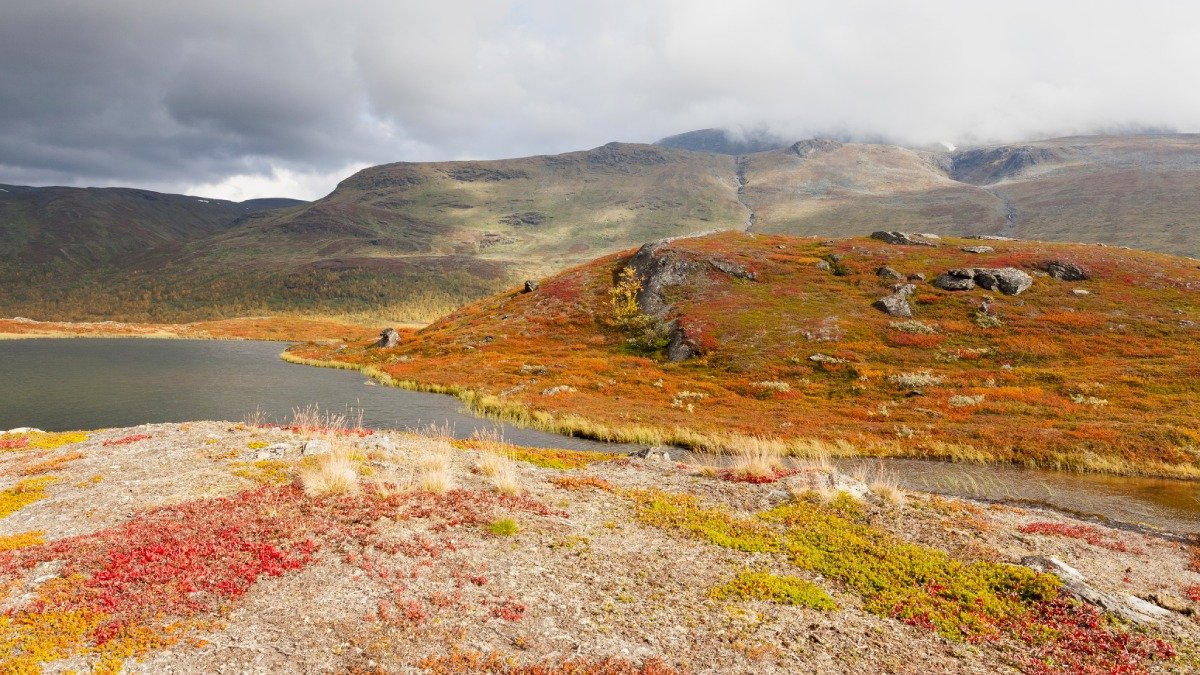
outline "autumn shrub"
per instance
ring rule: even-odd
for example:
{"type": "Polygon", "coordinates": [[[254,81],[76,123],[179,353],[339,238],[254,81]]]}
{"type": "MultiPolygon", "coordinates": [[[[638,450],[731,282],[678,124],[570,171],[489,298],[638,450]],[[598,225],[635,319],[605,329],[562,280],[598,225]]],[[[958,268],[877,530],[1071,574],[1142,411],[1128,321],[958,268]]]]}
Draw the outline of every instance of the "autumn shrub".
{"type": "Polygon", "coordinates": [[[18,471],[19,475],[30,476],[53,472],[61,469],[69,463],[87,457],[84,453],[77,451],[73,451],[66,454],[55,457],[23,466],[18,471]]]}
{"type": "Polygon", "coordinates": [[[811,582],[792,576],[782,576],[760,571],[744,571],[737,574],[733,580],[710,591],[709,596],[718,600],[732,599],[739,600],[762,600],[780,604],[801,606],[824,611],[834,610],[838,607],[825,591],[811,582]]]}
{"type": "Polygon", "coordinates": [[[0,536],[0,552],[14,550],[42,544],[44,543],[44,531],[37,530],[8,535],[4,535],[0,536]]]}
{"type": "Polygon", "coordinates": [[[592,488],[612,493],[615,489],[611,483],[603,479],[592,476],[581,476],[565,475],[563,476],[552,476],[549,480],[551,483],[561,488],[569,490],[581,490],[585,488],[592,488]]]}
{"type": "Polygon", "coordinates": [[[36,478],[28,478],[20,481],[13,487],[0,491],[0,518],[6,517],[35,502],[47,498],[46,488],[58,481],[55,477],[48,476],[36,478]]]}
{"type": "Polygon", "coordinates": [[[144,440],[150,439],[152,435],[146,434],[132,434],[116,439],[105,440],[102,445],[106,447],[132,444],[144,440]]]}
{"type": "Polygon", "coordinates": [[[1129,547],[1125,542],[1092,526],[1086,525],[1076,525],[1048,522],[1034,522],[1023,525],[1018,528],[1021,533],[1047,535],[1063,537],[1081,540],[1095,546],[1118,552],[1144,553],[1141,549],[1129,547]]]}
{"type": "Polygon", "coordinates": [[[62,432],[58,433],[38,432],[29,432],[17,434],[0,434],[0,450],[52,450],[64,445],[82,442],[88,440],[88,434],[84,432],[62,432]]]}
{"type": "Polygon", "coordinates": [[[687,671],[677,670],[666,665],[660,659],[650,659],[639,665],[622,658],[612,657],[601,659],[571,658],[553,662],[543,662],[527,665],[516,664],[511,656],[493,652],[464,652],[455,650],[452,654],[431,656],[422,660],[419,665],[424,671],[433,675],[581,675],[585,674],[596,675],[682,675],[687,671]]]}

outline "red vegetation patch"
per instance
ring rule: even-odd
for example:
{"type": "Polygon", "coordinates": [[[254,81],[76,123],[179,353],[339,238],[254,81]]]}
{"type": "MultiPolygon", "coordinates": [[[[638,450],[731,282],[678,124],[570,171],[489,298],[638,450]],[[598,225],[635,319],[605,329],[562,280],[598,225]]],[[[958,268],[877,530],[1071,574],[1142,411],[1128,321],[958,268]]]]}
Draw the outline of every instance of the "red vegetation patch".
{"type": "Polygon", "coordinates": [[[605,480],[594,476],[555,476],[548,480],[555,485],[564,489],[573,490],[581,490],[585,488],[593,488],[612,493],[615,489],[612,484],[605,480]]]}
{"type": "Polygon", "coordinates": [[[1190,586],[1185,589],[1185,593],[1189,599],[1191,599],[1193,602],[1200,603],[1200,584],[1195,584],[1190,586]]]}
{"type": "Polygon", "coordinates": [[[117,439],[111,439],[103,442],[103,446],[106,447],[130,444],[144,440],[150,439],[152,435],[144,434],[133,434],[117,439]]]}
{"type": "Polygon", "coordinates": [[[376,430],[364,428],[349,428],[312,426],[292,425],[270,424],[264,424],[260,428],[272,428],[285,430],[294,433],[335,435],[347,437],[353,437],[362,438],[374,435],[376,430]]]}
{"type": "Polygon", "coordinates": [[[795,468],[774,468],[772,472],[767,474],[757,473],[736,469],[728,469],[721,472],[719,476],[726,481],[756,484],[761,484],[772,483],[791,476],[801,472],[803,469],[795,468]]]}
{"type": "MultiPolygon", "coordinates": [[[[429,532],[440,533],[452,527],[489,524],[501,509],[565,516],[527,496],[508,496],[459,490],[440,495],[423,493],[383,496],[368,494],[311,500],[295,485],[264,487],[225,498],[199,500],[149,511],[122,525],[91,534],[0,553],[0,584],[21,584],[35,565],[58,564],[58,577],[39,586],[33,601],[9,611],[13,650],[7,657],[0,656],[0,671],[36,667],[38,663],[92,652],[110,664],[175,642],[186,628],[217,618],[229,603],[241,597],[259,580],[311,565],[319,549],[375,550],[427,562],[459,548],[452,539],[416,537],[399,541],[385,539],[376,528],[385,516],[394,520],[425,518],[433,522],[429,532]],[[56,627],[65,621],[73,628],[65,635],[56,627]]],[[[395,576],[366,556],[346,553],[346,559],[382,579],[395,576]]],[[[405,602],[410,618],[427,612],[422,602],[405,602]]],[[[485,578],[465,572],[461,585],[485,578]]],[[[506,608],[506,616],[517,612],[515,606],[506,608]]],[[[406,572],[416,577],[418,566],[406,572]]]]}
{"type": "Polygon", "coordinates": [[[1143,550],[1139,548],[1131,548],[1123,541],[1116,539],[1094,527],[1085,525],[1070,525],[1046,522],[1034,522],[1022,526],[1018,529],[1024,533],[1028,533],[1059,536],[1082,540],[1092,545],[1119,552],[1128,552],[1143,554],[1143,550]]]}
{"type": "Polygon", "coordinates": [[[29,437],[19,437],[14,439],[0,439],[0,450],[14,450],[21,449],[27,446],[29,442],[29,437]]]}
{"type": "Polygon", "coordinates": [[[1023,671],[1036,675],[1059,675],[1066,673],[1082,675],[1096,673],[1146,673],[1146,662],[1175,659],[1176,650],[1170,643],[1114,627],[1105,618],[1102,612],[1093,606],[1061,598],[1051,601],[1037,603],[1023,623],[1013,627],[1017,635],[1030,646],[1022,664],[1023,671]]]}
{"type": "Polygon", "coordinates": [[[571,659],[555,663],[545,663],[529,665],[514,665],[510,657],[498,653],[464,652],[455,652],[447,656],[439,655],[426,658],[419,664],[422,669],[432,675],[455,675],[464,674],[493,675],[620,675],[682,675],[685,671],[674,669],[658,659],[650,659],[639,666],[624,659],[612,657],[600,660],[571,659]]]}

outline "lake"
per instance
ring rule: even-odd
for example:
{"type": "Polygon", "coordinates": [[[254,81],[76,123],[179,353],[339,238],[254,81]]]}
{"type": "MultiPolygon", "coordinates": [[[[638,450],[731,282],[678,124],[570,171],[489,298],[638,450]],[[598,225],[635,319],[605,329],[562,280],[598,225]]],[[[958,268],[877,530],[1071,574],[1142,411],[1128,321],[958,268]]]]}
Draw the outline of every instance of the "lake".
{"type": "MultiPolygon", "coordinates": [[[[468,414],[454,397],[377,386],[359,373],[289,364],[277,358],[286,345],[275,342],[116,338],[108,339],[37,339],[0,341],[0,430],[26,425],[53,431],[131,426],[147,423],[216,420],[239,421],[258,408],[276,422],[290,419],[292,410],[315,404],[332,413],[362,412],[364,427],[401,429],[444,424],[458,437],[467,437],[477,430],[499,431],[505,440],[525,446],[627,451],[635,447],[612,445],[500,424],[468,414]]],[[[1141,523],[1178,532],[1200,532],[1200,482],[1072,474],[989,465],[961,464],[913,460],[837,460],[836,465],[850,473],[864,467],[868,474],[881,470],[905,488],[976,498],[1040,503],[1077,513],[1094,514],[1125,523],[1141,523]]]]}
{"type": "Polygon", "coordinates": [[[477,430],[500,431],[506,441],[527,446],[594,450],[613,449],[611,445],[500,424],[468,414],[454,397],[378,386],[360,373],[288,364],[278,358],[286,343],[252,341],[121,338],[82,338],[70,339],[0,340],[0,429],[28,426],[53,431],[120,427],[151,423],[215,420],[238,422],[258,408],[275,422],[289,421],[293,409],[315,404],[334,414],[362,412],[364,427],[399,429],[447,425],[457,437],[467,437],[477,430]]]}

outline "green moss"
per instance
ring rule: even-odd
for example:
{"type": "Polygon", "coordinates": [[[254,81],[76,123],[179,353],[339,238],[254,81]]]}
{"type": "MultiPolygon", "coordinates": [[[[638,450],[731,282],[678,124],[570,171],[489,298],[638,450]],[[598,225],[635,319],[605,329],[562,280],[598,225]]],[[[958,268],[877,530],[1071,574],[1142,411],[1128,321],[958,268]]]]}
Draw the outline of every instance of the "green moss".
{"type": "Polygon", "coordinates": [[[792,576],[781,576],[765,572],[746,571],[739,573],[731,582],[710,590],[710,597],[719,600],[731,599],[740,600],[763,600],[780,604],[801,606],[824,611],[834,610],[838,607],[825,591],[808,581],[792,576]]]}

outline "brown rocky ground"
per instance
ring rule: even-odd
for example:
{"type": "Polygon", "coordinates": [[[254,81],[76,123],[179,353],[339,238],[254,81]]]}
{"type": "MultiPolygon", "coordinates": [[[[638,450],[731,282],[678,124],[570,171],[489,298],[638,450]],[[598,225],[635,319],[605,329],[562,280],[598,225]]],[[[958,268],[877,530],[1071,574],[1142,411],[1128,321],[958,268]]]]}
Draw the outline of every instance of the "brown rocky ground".
{"type": "MultiPolygon", "coordinates": [[[[730,514],[746,516],[794,500],[820,468],[761,485],[727,480],[703,467],[663,460],[615,458],[585,463],[580,457],[396,432],[355,433],[256,427],[221,421],[91,431],[85,440],[50,448],[38,434],[0,435],[15,447],[0,452],[0,474],[7,507],[17,494],[18,508],[0,520],[0,536],[42,531],[47,544],[13,545],[0,555],[8,620],[0,625],[0,662],[6,671],[38,661],[49,672],[123,665],[126,672],[472,672],[483,667],[464,656],[479,652],[511,664],[575,664],[586,673],[605,658],[690,672],[785,673],[805,672],[956,673],[1018,672],[1022,649],[1010,640],[962,641],[873,612],[850,585],[794,565],[778,552],[748,552],[647,522],[635,496],[649,490],[689,494],[730,514]],[[166,592],[141,575],[129,596],[107,609],[91,600],[115,579],[170,568],[172,584],[219,577],[237,566],[248,543],[226,555],[190,552],[186,564],[163,567],[175,552],[156,547],[157,530],[168,547],[187,548],[187,540],[167,539],[175,510],[199,504],[196,514],[223,529],[212,547],[261,521],[272,545],[287,553],[289,527],[318,548],[292,568],[254,575],[241,591],[217,598],[180,592],[192,605],[157,604],[166,592]],[[753,599],[715,599],[709,592],[748,568],[804,578],[832,597],[837,609],[823,610],[753,599]],[[117,616],[147,629],[122,652],[51,617],[67,606],[86,607],[99,626],[117,616]],[[357,476],[357,495],[312,497],[293,485],[298,471],[320,478],[321,457],[344,456],[357,476]],[[101,574],[81,561],[103,541],[105,586],[80,580],[101,574]],[[48,477],[43,498],[25,503],[30,481],[48,477]],[[493,451],[504,453],[495,476],[486,475],[493,451]],[[311,451],[332,448],[333,455],[300,456],[311,439],[311,451]],[[245,502],[252,506],[222,521],[221,513],[245,502]],[[127,568],[118,568],[117,549],[131,555],[127,568]],[[456,663],[430,661],[458,653],[456,663]],[[155,521],[163,529],[133,527],[155,521]]],[[[1058,513],[876,489],[862,500],[855,522],[961,559],[1016,563],[1031,555],[1054,556],[1075,568],[1099,591],[1154,599],[1178,609],[1144,626],[1120,626],[1128,634],[1166,640],[1174,646],[1174,658],[1135,660],[1133,672],[1188,672],[1200,666],[1200,604],[1187,598],[1185,589],[1200,583],[1194,551],[1181,537],[1165,533],[1120,531],[1087,524],[1058,513]]]]}

